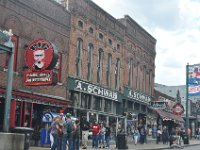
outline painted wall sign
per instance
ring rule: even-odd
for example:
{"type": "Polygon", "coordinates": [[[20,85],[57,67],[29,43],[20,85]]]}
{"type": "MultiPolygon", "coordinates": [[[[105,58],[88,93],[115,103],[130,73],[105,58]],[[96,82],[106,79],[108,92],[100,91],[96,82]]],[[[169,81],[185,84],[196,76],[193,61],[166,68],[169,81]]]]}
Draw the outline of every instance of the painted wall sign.
{"type": "Polygon", "coordinates": [[[51,43],[47,41],[40,39],[33,42],[27,47],[25,55],[26,61],[27,66],[28,64],[29,69],[33,71],[50,70],[54,68],[57,62],[58,58],[58,53],[57,49],[54,44],[51,43]]]}
{"type": "Polygon", "coordinates": [[[52,70],[45,70],[41,72],[36,71],[38,72],[36,72],[28,71],[24,72],[24,84],[27,85],[45,85],[52,84],[53,80],[53,74],[52,70]]]}
{"type": "Polygon", "coordinates": [[[152,101],[149,103],[149,107],[153,109],[165,109],[166,107],[166,103],[163,101],[152,101]]]}
{"type": "Polygon", "coordinates": [[[98,96],[104,97],[110,99],[117,101],[118,101],[118,93],[114,91],[106,89],[102,87],[92,84],[79,80],[75,80],[75,85],[74,89],[80,91],[81,91],[91,94],[98,96]]]}
{"type": "Polygon", "coordinates": [[[124,90],[124,95],[131,99],[139,101],[144,103],[149,104],[150,100],[151,102],[151,97],[146,95],[145,94],[134,91],[131,90],[125,87],[124,90]]]}
{"type": "Polygon", "coordinates": [[[182,115],[184,112],[184,108],[182,104],[178,103],[176,103],[173,107],[173,113],[176,115],[182,115]]]}

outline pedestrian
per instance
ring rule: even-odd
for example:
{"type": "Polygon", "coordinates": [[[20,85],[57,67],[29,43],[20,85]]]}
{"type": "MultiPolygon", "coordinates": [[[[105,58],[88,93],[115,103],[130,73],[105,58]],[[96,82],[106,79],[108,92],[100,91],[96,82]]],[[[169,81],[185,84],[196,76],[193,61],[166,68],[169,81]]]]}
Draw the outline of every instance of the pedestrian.
{"type": "Polygon", "coordinates": [[[99,144],[100,144],[99,148],[105,148],[104,142],[105,140],[105,133],[106,127],[105,129],[103,122],[100,127],[99,140],[99,144]]]}
{"type": "Polygon", "coordinates": [[[65,120],[64,114],[62,113],[60,113],[59,116],[58,132],[58,146],[57,150],[62,150],[62,145],[63,131],[63,127],[65,120]]]}
{"type": "Polygon", "coordinates": [[[111,132],[109,124],[106,125],[105,135],[106,147],[104,148],[110,148],[110,139],[111,137],[110,136],[111,132]]]}
{"type": "Polygon", "coordinates": [[[140,134],[138,129],[136,128],[138,127],[136,127],[133,132],[133,134],[134,144],[137,145],[139,138],[139,134],[140,134]]]}
{"type": "Polygon", "coordinates": [[[89,132],[90,126],[89,122],[87,121],[85,116],[83,116],[81,122],[80,121],[81,126],[82,136],[82,145],[83,145],[82,149],[87,149],[88,139],[89,132]]]}
{"type": "Polygon", "coordinates": [[[166,126],[164,126],[163,129],[162,136],[163,144],[168,144],[169,134],[166,126]]]}
{"type": "Polygon", "coordinates": [[[56,119],[51,123],[51,134],[53,137],[53,143],[51,147],[51,150],[56,150],[57,147],[58,149],[58,136],[59,122],[59,117],[54,118],[56,119]]]}
{"type": "Polygon", "coordinates": [[[68,150],[73,150],[73,134],[74,126],[73,122],[71,118],[71,114],[69,113],[67,113],[66,116],[67,118],[63,125],[63,129],[62,144],[62,150],[66,150],[66,146],[68,143],[68,150]]]}
{"type": "Polygon", "coordinates": [[[92,127],[93,139],[95,146],[96,149],[98,149],[98,138],[99,140],[100,127],[97,121],[96,120],[92,127]]]}
{"type": "Polygon", "coordinates": [[[160,127],[158,127],[157,132],[156,144],[159,144],[160,140],[161,142],[161,137],[162,133],[160,127]]]}
{"type": "Polygon", "coordinates": [[[144,144],[145,138],[145,129],[143,128],[141,128],[140,135],[140,144],[144,144]]]}
{"type": "Polygon", "coordinates": [[[79,142],[80,136],[80,124],[79,120],[76,120],[74,125],[73,138],[73,150],[79,150],[79,144],[80,140],[79,142]]]}

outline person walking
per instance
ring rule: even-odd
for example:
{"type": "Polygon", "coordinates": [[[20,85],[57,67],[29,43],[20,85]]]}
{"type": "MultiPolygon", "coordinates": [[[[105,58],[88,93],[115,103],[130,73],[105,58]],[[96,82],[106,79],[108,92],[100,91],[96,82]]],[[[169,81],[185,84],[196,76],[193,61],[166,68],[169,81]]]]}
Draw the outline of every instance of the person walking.
{"type": "Polygon", "coordinates": [[[96,120],[93,126],[92,126],[93,140],[95,145],[94,145],[97,150],[98,148],[98,140],[100,131],[100,127],[97,121],[96,120]]]}
{"type": "Polygon", "coordinates": [[[100,128],[99,139],[99,144],[100,144],[99,148],[105,148],[104,142],[105,140],[105,133],[106,127],[105,129],[104,124],[101,124],[100,128]]]}
{"type": "Polygon", "coordinates": [[[73,134],[74,126],[73,122],[71,118],[71,114],[69,113],[67,113],[66,116],[67,118],[65,122],[64,121],[63,129],[62,144],[62,150],[66,150],[66,146],[68,142],[68,150],[73,150],[73,134]]]}
{"type": "Polygon", "coordinates": [[[82,136],[82,145],[83,145],[82,149],[87,149],[88,139],[89,132],[90,126],[89,122],[87,121],[85,116],[83,116],[81,122],[80,121],[81,126],[82,136]]]}
{"type": "Polygon", "coordinates": [[[51,124],[51,130],[50,134],[51,134],[53,138],[53,142],[51,146],[51,150],[56,150],[57,147],[58,149],[58,136],[59,122],[59,117],[56,117],[52,123],[51,124]]]}
{"type": "Polygon", "coordinates": [[[160,144],[159,143],[161,139],[162,133],[160,127],[158,127],[157,131],[157,135],[156,144],[160,144]]]}
{"type": "Polygon", "coordinates": [[[137,145],[139,138],[139,131],[136,127],[133,132],[134,144],[137,145]]]}
{"type": "Polygon", "coordinates": [[[104,148],[110,148],[110,139],[111,137],[110,136],[111,132],[109,124],[106,125],[105,135],[106,147],[104,148]]]}
{"type": "Polygon", "coordinates": [[[80,125],[79,120],[76,120],[74,125],[73,138],[73,150],[79,150],[79,145],[80,131],[80,125]]]}
{"type": "Polygon", "coordinates": [[[166,126],[164,126],[163,129],[162,136],[163,144],[168,144],[169,134],[166,126]]]}

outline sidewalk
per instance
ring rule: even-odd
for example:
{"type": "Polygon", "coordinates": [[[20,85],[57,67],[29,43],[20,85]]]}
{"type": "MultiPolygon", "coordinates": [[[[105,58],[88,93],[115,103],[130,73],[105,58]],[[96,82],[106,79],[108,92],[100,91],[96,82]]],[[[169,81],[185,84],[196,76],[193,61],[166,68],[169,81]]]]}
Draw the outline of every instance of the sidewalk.
{"type": "MultiPolygon", "coordinates": [[[[169,145],[163,145],[162,143],[158,144],[155,143],[155,141],[154,141],[150,142],[151,143],[140,145],[142,144],[135,145],[129,142],[128,143],[128,149],[133,150],[149,150],[168,149],[170,148],[169,145]]],[[[190,144],[186,145],[182,145],[185,147],[185,146],[200,145],[200,140],[192,139],[194,140],[190,140],[190,144]]],[[[38,147],[30,147],[30,150],[50,150],[50,148],[38,147]]],[[[112,144],[110,148],[110,150],[112,150],[117,149],[114,147],[116,146],[112,144]]],[[[93,150],[95,149],[91,147],[93,146],[88,146],[89,147],[86,149],[91,150],[93,149],[93,150]]],[[[81,148],[79,149],[81,150],[81,148]]]]}

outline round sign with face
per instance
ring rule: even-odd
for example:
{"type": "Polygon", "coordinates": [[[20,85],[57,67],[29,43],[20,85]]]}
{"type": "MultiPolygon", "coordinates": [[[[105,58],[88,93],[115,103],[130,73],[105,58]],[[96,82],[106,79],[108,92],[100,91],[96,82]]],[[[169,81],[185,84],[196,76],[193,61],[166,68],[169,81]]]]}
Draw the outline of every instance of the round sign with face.
{"type": "Polygon", "coordinates": [[[183,108],[182,104],[178,103],[174,105],[173,108],[173,113],[176,115],[182,115],[184,112],[184,106],[183,108]]]}
{"type": "Polygon", "coordinates": [[[40,39],[33,42],[28,46],[26,50],[26,54],[25,59],[26,57],[26,63],[30,69],[34,71],[38,71],[48,69],[53,69],[53,67],[55,67],[58,57],[57,50],[55,46],[51,43],[47,41],[40,39]]]}

